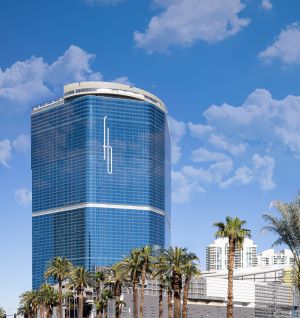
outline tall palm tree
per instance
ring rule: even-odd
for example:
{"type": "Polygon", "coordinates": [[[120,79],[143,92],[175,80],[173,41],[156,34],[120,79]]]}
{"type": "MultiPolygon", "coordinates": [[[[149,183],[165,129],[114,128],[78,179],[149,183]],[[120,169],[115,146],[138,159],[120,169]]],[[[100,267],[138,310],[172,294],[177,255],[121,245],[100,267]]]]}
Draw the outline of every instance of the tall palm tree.
{"type": "Polygon", "coordinates": [[[20,303],[20,304],[17,310],[17,315],[19,316],[23,316],[25,318],[31,318],[31,311],[30,307],[28,303],[24,304],[25,303],[20,303]]]}
{"type": "Polygon", "coordinates": [[[124,258],[123,260],[116,264],[118,270],[119,270],[124,273],[124,275],[129,276],[132,283],[133,293],[133,318],[138,318],[138,284],[141,273],[141,253],[139,249],[133,249],[128,257],[124,258]]]}
{"type": "Polygon", "coordinates": [[[58,318],[62,318],[62,284],[64,280],[68,278],[72,266],[71,262],[67,259],[59,256],[57,256],[50,262],[46,271],[44,275],[46,279],[51,277],[56,281],[58,282],[58,304],[59,308],[58,313],[58,318]]]}
{"type": "Polygon", "coordinates": [[[69,287],[71,287],[76,290],[78,294],[79,302],[79,311],[78,316],[79,318],[83,318],[83,307],[84,303],[83,300],[84,294],[83,296],[84,291],[87,287],[92,285],[92,277],[91,273],[81,266],[77,267],[75,267],[71,270],[69,279],[70,279],[69,283],[69,287]]]}
{"type": "Polygon", "coordinates": [[[124,287],[128,286],[128,280],[127,275],[124,274],[124,271],[120,270],[117,265],[113,265],[111,268],[111,273],[108,277],[108,278],[105,282],[105,286],[109,286],[112,288],[114,299],[115,297],[115,316],[116,318],[120,318],[121,314],[121,307],[124,303],[122,302],[120,298],[122,293],[122,287],[124,287]]]}
{"type": "Polygon", "coordinates": [[[65,304],[66,308],[65,314],[65,318],[69,318],[70,303],[71,299],[75,298],[74,297],[74,293],[70,290],[68,290],[63,293],[62,298],[65,304]]]}
{"type": "Polygon", "coordinates": [[[110,289],[104,289],[101,295],[101,301],[102,301],[104,306],[103,307],[103,318],[107,318],[108,312],[107,313],[108,309],[108,304],[109,300],[113,298],[113,295],[110,289]]]}
{"type": "Polygon", "coordinates": [[[6,317],[6,313],[3,307],[0,306],[0,318],[5,318],[6,317]]]}
{"type": "Polygon", "coordinates": [[[227,266],[228,270],[228,291],[227,314],[227,318],[233,318],[233,280],[234,260],[234,256],[236,248],[241,250],[243,246],[244,239],[251,236],[250,230],[243,228],[247,221],[241,220],[237,217],[233,218],[228,216],[226,218],[226,223],[218,222],[214,224],[218,229],[215,235],[217,237],[228,238],[229,243],[228,262],[227,266]]]}
{"type": "Polygon", "coordinates": [[[140,266],[141,268],[141,291],[140,310],[140,318],[143,318],[144,304],[144,299],[145,283],[147,274],[151,274],[151,265],[154,259],[152,255],[152,250],[151,246],[145,246],[140,250],[141,262],[140,266]]]}
{"type": "Polygon", "coordinates": [[[198,257],[193,253],[188,253],[186,259],[186,263],[184,266],[183,272],[184,276],[184,288],[183,297],[182,314],[182,318],[187,318],[187,305],[188,295],[190,284],[190,282],[192,277],[200,275],[200,271],[196,262],[197,261],[199,261],[198,257]]]}
{"type": "MultiPolygon", "coordinates": [[[[163,270],[170,275],[171,279],[171,285],[173,290],[174,296],[174,318],[181,318],[181,298],[182,282],[182,278],[184,270],[184,267],[186,263],[186,259],[188,252],[186,248],[172,247],[168,249],[163,251],[162,254],[163,261],[161,266],[163,270]]],[[[170,298],[170,293],[169,296],[170,298]]]]}
{"type": "Polygon", "coordinates": [[[104,283],[105,279],[105,272],[103,271],[97,271],[95,274],[95,284],[96,296],[96,300],[98,301],[100,300],[102,285],[104,283]]]}
{"type": "Polygon", "coordinates": [[[294,283],[300,292],[300,193],[296,198],[294,202],[286,203],[281,202],[277,201],[272,202],[272,206],[276,208],[279,214],[279,217],[269,214],[264,214],[263,217],[268,225],[262,228],[262,231],[268,231],[273,233],[278,236],[272,246],[277,246],[282,244],[286,244],[290,249],[293,254],[294,258],[294,283]]]}
{"type": "MultiPolygon", "coordinates": [[[[158,255],[157,254],[154,261],[152,265],[152,272],[153,278],[158,279],[159,285],[159,295],[158,299],[159,305],[159,318],[163,318],[163,293],[165,289],[169,290],[170,284],[170,275],[168,267],[164,265],[164,259],[162,256],[162,249],[158,255]]],[[[168,298],[168,317],[172,316],[172,298],[168,298]],[[169,305],[169,300],[170,302],[170,308],[169,305]]],[[[171,294],[172,296],[172,292],[171,290],[171,294]]]]}
{"type": "Polygon", "coordinates": [[[20,297],[20,301],[21,307],[25,308],[23,309],[28,309],[28,316],[34,318],[36,318],[37,314],[38,302],[38,292],[36,291],[27,291],[23,293],[22,293],[20,297]]]}

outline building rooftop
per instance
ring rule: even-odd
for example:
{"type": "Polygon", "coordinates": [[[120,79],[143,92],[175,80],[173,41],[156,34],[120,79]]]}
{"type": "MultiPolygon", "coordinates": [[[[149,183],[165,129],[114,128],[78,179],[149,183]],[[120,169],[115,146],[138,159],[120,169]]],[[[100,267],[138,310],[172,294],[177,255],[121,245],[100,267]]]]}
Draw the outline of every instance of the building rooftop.
{"type": "Polygon", "coordinates": [[[167,112],[167,109],[165,105],[159,98],[152,94],[146,91],[129,85],[117,83],[109,82],[88,81],[84,82],[71,83],[64,86],[64,96],[33,107],[32,110],[32,114],[52,108],[63,104],[65,99],[85,95],[96,95],[111,96],[115,97],[132,99],[137,100],[148,102],[156,106],[165,112],[167,112]]]}

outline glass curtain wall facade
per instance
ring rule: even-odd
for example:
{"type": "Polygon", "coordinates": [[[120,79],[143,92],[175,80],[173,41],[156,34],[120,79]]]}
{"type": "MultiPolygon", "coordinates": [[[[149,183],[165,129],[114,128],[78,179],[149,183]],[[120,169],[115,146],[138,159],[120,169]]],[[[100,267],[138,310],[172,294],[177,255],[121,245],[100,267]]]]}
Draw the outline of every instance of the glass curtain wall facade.
{"type": "Polygon", "coordinates": [[[92,271],[98,266],[109,266],[126,256],[131,249],[148,245],[163,247],[170,243],[170,138],[166,112],[151,102],[115,95],[86,95],[72,96],[32,110],[32,180],[33,204],[33,289],[38,288],[44,281],[43,274],[48,262],[56,256],[68,257],[74,265],[81,265],[92,271]]]}

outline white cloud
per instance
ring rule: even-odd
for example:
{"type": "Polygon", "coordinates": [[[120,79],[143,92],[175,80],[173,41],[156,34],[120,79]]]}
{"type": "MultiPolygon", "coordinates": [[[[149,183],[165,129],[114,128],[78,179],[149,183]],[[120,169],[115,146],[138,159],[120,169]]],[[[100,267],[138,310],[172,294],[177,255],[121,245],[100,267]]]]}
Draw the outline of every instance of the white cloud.
{"type": "Polygon", "coordinates": [[[241,184],[243,185],[248,184],[253,181],[252,170],[247,167],[243,166],[245,167],[241,167],[236,170],[234,176],[230,178],[225,181],[220,183],[220,187],[223,188],[227,188],[235,184],[241,184]]]}
{"type": "Polygon", "coordinates": [[[227,159],[227,156],[222,153],[217,152],[213,152],[205,148],[201,147],[192,152],[191,159],[194,162],[216,162],[223,161],[227,159]]]}
{"type": "Polygon", "coordinates": [[[29,206],[31,204],[32,200],[32,192],[25,188],[20,188],[15,191],[15,197],[18,203],[23,206],[29,206]]]}
{"type": "Polygon", "coordinates": [[[191,198],[192,193],[197,192],[203,192],[204,190],[199,186],[197,182],[193,181],[182,173],[181,171],[172,171],[172,201],[175,203],[184,203],[188,202],[191,198]]]}
{"type": "Polygon", "coordinates": [[[261,5],[262,8],[266,10],[271,10],[272,8],[272,4],[270,0],[262,0],[261,5]]]}
{"type": "Polygon", "coordinates": [[[300,64],[300,23],[295,23],[290,25],[281,31],[279,35],[276,39],[274,43],[263,51],[259,53],[259,57],[263,60],[268,62],[274,59],[280,59],[283,63],[288,64],[300,64]]]}
{"type": "Polygon", "coordinates": [[[205,138],[214,130],[213,127],[212,127],[208,125],[198,124],[194,124],[190,122],[189,124],[188,122],[188,127],[190,131],[192,136],[199,139],[205,138]]]}
{"type": "Polygon", "coordinates": [[[232,168],[232,162],[230,159],[226,159],[226,160],[211,164],[208,169],[198,168],[191,166],[184,166],[178,171],[172,171],[172,201],[175,203],[184,203],[190,201],[190,200],[194,194],[201,193],[205,192],[205,188],[210,185],[214,184],[219,186],[222,181],[230,172],[232,168]]]}
{"type": "Polygon", "coordinates": [[[297,137],[300,136],[300,96],[288,96],[281,100],[273,99],[269,91],[261,89],[257,89],[251,94],[241,106],[237,107],[226,104],[219,106],[214,105],[209,108],[203,113],[208,123],[228,138],[232,135],[237,140],[257,146],[261,145],[265,147],[271,144],[283,145],[296,156],[300,156],[300,144],[297,137]]]}
{"type": "Polygon", "coordinates": [[[170,127],[171,139],[172,153],[171,155],[172,159],[172,163],[176,164],[177,163],[178,163],[180,159],[182,154],[181,152],[181,148],[179,144],[183,136],[185,135],[186,131],[186,125],[184,122],[178,121],[173,118],[170,116],[168,116],[168,119],[170,127]]]}
{"type": "Polygon", "coordinates": [[[210,43],[216,43],[236,34],[249,24],[250,20],[239,16],[240,13],[245,7],[240,0],[228,0],[224,1],[216,0],[156,0],[153,2],[164,10],[153,17],[144,33],[135,31],[134,38],[137,46],[144,49],[150,53],[155,51],[162,52],[167,52],[171,46],[189,46],[199,41],[204,41],[210,43]]]}
{"type": "Polygon", "coordinates": [[[102,80],[102,75],[98,72],[92,72],[90,64],[95,57],[95,54],[90,54],[83,50],[77,46],[71,45],[62,56],[61,56],[54,62],[48,66],[45,78],[45,82],[55,87],[60,87],[67,83],[74,82],[78,82],[86,80],[102,80]]]}
{"type": "Polygon", "coordinates": [[[13,154],[13,150],[20,152],[27,153],[30,151],[30,139],[28,135],[23,134],[21,135],[20,135],[13,141],[7,139],[0,141],[0,162],[4,167],[9,168],[9,162],[11,159],[13,154]]]}
{"type": "Polygon", "coordinates": [[[239,155],[245,152],[245,145],[241,143],[240,143],[236,145],[231,143],[224,137],[219,135],[213,134],[212,134],[209,139],[209,142],[215,147],[226,151],[233,155],[239,155]]]}
{"type": "Polygon", "coordinates": [[[134,86],[135,85],[131,82],[130,81],[128,77],[126,76],[123,76],[119,77],[113,80],[113,82],[119,83],[121,84],[125,84],[130,86],[134,86]]]}
{"type": "Polygon", "coordinates": [[[124,0],[85,0],[85,3],[89,5],[115,5],[120,3],[124,0]]]}
{"type": "Polygon", "coordinates": [[[6,140],[8,139],[0,141],[0,163],[4,166],[8,168],[9,166],[9,164],[8,163],[11,158],[11,152],[12,148],[10,140],[6,140]]]}
{"type": "MultiPolygon", "coordinates": [[[[55,97],[62,94],[63,85],[68,83],[89,80],[102,80],[104,76],[99,72],[94,72],[91,67],[91,63],[95,59],[95,55],[87,52],[75,45],[71,45],[65,52],[52,63],[48,64],[40,57],[33,57],[24,61],[18,61],[5,70],[0,70],[0,111],[11,111],[22,108],[25,109],[55,97]]],[[[131,82],[124,76],[115,80],[128,84],[131,82]]]]}
{"type": "Polygon", "coordinates": [[[276,185],[274,181],[273,180],[273,172],[275,165],[275,161],[272,157],[266,156],[263,157],[258,154],[254,154],[252,158],[254,169],[255,178],[257,179],[261,186],[262,190],[272,190],[276,185]]]}
{"type": "Polygon", "coordinates": [[[29,135],[21,134],[23,135],[19,135],[16,140],[12,142],[12,147],[18,151],[22,152],[27,153],[30,151],[30,139],[29,135]]]}

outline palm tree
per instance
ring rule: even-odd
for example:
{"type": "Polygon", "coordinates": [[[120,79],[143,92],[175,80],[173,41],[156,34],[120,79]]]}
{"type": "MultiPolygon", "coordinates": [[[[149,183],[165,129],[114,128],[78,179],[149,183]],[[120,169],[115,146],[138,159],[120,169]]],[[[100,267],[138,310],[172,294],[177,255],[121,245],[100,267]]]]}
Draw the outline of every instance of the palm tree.
{"type": "Polygon", "coordinates": [[[183,270],[184,276],[184,286],[183,299],[182,314],[182,318],[187,318],[187,306],[188,294],[190,285],[191,277],[196,276],[200,275],[200,271],[195,261],[199,261],[198,257],[194,254],[192,253],[188,253],[186,259],[186,263],[183,270]]]}
{"type": "MultiPolygon", "coordinates": [[[[152,265],[153,269],[152,271],[153,273],[153,278],[157,278],[159,282],[159,295],[158,299],[159,303],[159,318],[163,318],[163,293],[164,289],[165,289],[169,290],[170,284],[170,276],[168,276],[169,272],[169,269],[165,266],[164,262],[164,258],[162,256],[162,249],[158,255],[156,255],[155,260],[152,265]]],[[[172,298],[171,296],[170,300],[168,296],[168,317],[172,317],[172,298]],[[169,308],[169,301],[171,306],[169,308]]],[[[172,292],[171,290],[171,294],[172,296],[172,292]]]]}
{"type": "Polygon", "coordinates": [[[102,318],[102,314],[104,310],[105,306],[105,302],[104,301],[100,299],[101,300],[95,300],[96,313],[97,317],[98,318],[102,318]]]}
{"type": "Polygon", "coordinates": [[[149,246],[145,246],[140,250],[141,262],[140,267],[141,265],[141,292],[140,311],[140,318],[143,318],[144,304],[144,297],[145,283],[147,274],[151,274],[151,263],[152,263],[154,259],[151,254],[152,254],[152,248],[149,246]]]}
{"type": "Polygon", "coordinates": [[[38,301],[40,305],[46,313],[46,318],[50,318],[51,317],[53,312],[53,308],[57,306],[58,304],[58,293],[51,285],[47,284],[43,284],[38,291],[38,301]]]}
{"type": "Polygon", "coordinates": [[[101,292],[102,285],[105,280],[105,275],[104,271],[97,271],[95,275],[95,284],[96,296],[96,300],[98,301],[100,300],[101,292]]]}
{"type": "Polygon", "coordinates": [[[27,291],[23,293],[22,293],[20,297],[20,302],[21,306],[19,306],[28,311],[28,316],[31,318],[31,317],[36,318],[37,314],[38,302],[38,292],[36,291],[27,291]]]}
{"type": "Polygon", "coordinates": [[[6,317],[6,313],[3,307],[0,306],[0,318],[5,318],[6,317]]]}
{"type": "Polygon", "coordinates": [[[93,285],[92,284],[92,277],[91,273],[81,266],[77,267],[75,267],[71,270],[70,275],[70,279],[69,286],[76,290],[78,294],[79,300],[79,311],[78,316],[79,318],[83,318],[83,293],[86,287],[93,285]]]}
{"type": "Polygon", "coordinates": [[[104,289],[101,296],[101,301],[102,301],[104,306],[103,307],[103,318],[107,318],[107,314],[108,304],[109,300],[113,298],[113,294],[112,294],[111,290],[107,289],[104,289]]]}
{"type": "Polygon", "coordinates": [[[105,285],[111,287],[113,292],[113,295],[115,299],[115,316],[116,318],[120,318],[121,312],[121,305],[125,304],[120,300],[120,299],[122,292],[122,287],[127,287],[128,283],[127,275],[123,274],[125,273],[119,269],[117,265],[113,265],[111,268],[111,274],[105,282],[105,285]]]}
{"type": "Polygon", "coordinates": [[[284,203],[277,201],[272,202],[272,206],[276,208],[279,213],[279,217],[274,216],[270,214],[264,214],[263,217],[268,224],[268,225],[262,228],[262,231],[268,231],[273,233],[278,236],[272,246],[277,246],[282,244],[286,244],[290,249],[293,254],[294,258],[294,283],[300,292],[300,193],[296,198],[294,202],[288,203],[284,203]]]}
{"type": "Polygon", "coordinates": [[[58,318],[62,318],[62,284],[65,279],[68,278],[72,265],[70,261],[68,259],[58,256],[57,256],[50,262],[47,269],[45,273],[45,278],[49,278],[51,277],[56,281],[58,282],[58,304],[59,308],[58,313],[58,318]]]}
{"type": "Polygon", "coordinates": [[[63,293],[62,298],[65,304],[66,308],[65,314],[65,318],[69,318],[70,302],[70,300],[74,298],[74,293],[70,290],[68,290],[63,293]]]}
{"type": "Polygon", "coordinates": [[[124,258],[123,260],[116,264],[117,269],[124,273],[124,275],[129,276],[132,283],[133,289],[133,318],[138,318],[138,285],[139,279],[141,272],[141,253],[139,249],[133,249],[128,257],[124,258]]]}
{"type": "MultiPolygon", "coordinates": [[[[162,257],[163,261],[161,266],[163,271],[165,271],[170,276],[171,280],[171,286],[173,290],[174,296],[174,318],[181,318],[181,298],[182,282],[182,278],[184,270],[184,267],[186,263],[186,259],[188,252],[186,248],[170,247],[169,249],[162,252],[162,257]]],[[[171,296],[170,292],[169,290],[168,297],[171,296]]]]}
{"type": "Polygon", "coordinates": [[[228,262],[227,266],[228,268],[228,291],[227,314],[227,318],[233,318],[233,280],[234,260],[234,256],[236,248],[242,249],[244,240],[245,237],[250,237],[250,230],[243,228],[247,221],[241,220],[237,217],[233,218],[228,216],[226,218],[226,223],[218,222],[214,224],[218,229],[214,236],[218,237],[224,237],[228,238],[229,243],[228,262]]]}
{"type": "Polygon", "coordinates": [[[31,311],[30,307],[28,303],[22,304],[24,303],[20,303],[20,304],[17,310],[17,315],[19,316],[23,316],[25,318],[30,318],[31,316],[31,311]]]}

